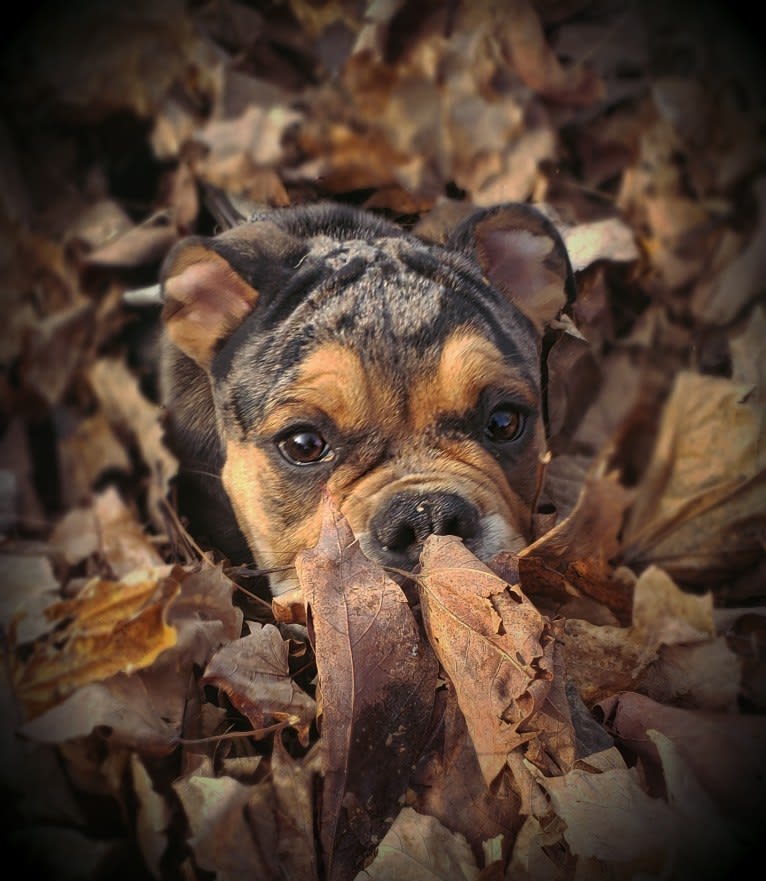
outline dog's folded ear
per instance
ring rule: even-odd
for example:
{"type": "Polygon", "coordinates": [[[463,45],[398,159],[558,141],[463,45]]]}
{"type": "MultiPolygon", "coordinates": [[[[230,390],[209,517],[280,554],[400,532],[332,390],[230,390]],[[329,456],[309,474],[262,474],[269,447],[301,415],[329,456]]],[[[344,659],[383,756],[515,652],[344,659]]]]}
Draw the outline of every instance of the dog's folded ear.
{"type": "Polygon", "coordinates": [[[258,291],[245,281],[224,258],[200,240],[186,240],[180,248],[172,253],[164,271],[163,289],[164,295],[163,319],[168,337],[185,354],[204,368],[208,368],[218,347],[251,311],[258,299],[258,291]]]}
{"type": "Polygon", "coordinates": [[[252,279],[263,277],[269,287],[287,255],[295,250],[296,240],[268,221],[241,225],[214,238],[188,237],[177,244],[166,257],[161,273],[161,284],[164,303],[162,315],[167,336],[174,345],[204,369],[209,368],[213,358],[223,343],[255,307],[261,295],[252,279]]]}
{"type": "Polygon", "coordinates": [[[472,255],[492,285],[502,293],[542,331],[575,296],[575,281],[566,247],[554,224],[542,213],[530,205],[521,203],[510,203],[477,211],[462,221],[449,238],[446,246],[472,255]]]}

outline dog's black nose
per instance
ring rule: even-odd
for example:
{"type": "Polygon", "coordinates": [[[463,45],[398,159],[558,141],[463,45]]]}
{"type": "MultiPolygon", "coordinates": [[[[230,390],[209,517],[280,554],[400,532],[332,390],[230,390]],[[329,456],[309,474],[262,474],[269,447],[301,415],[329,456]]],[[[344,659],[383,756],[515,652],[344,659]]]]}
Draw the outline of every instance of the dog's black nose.
{"type": "Polygon", "coordinates": [[[455,535],[467,541],[478,534],[479,518],[477,509],[464,498],[456,494],[441,492],[423,493],[407,492],[394,495],[375,515],[371,523],[371,534],[379,551],[393,562],[410,566],[417,562],[423,543],[429,535],[455,535]]]}

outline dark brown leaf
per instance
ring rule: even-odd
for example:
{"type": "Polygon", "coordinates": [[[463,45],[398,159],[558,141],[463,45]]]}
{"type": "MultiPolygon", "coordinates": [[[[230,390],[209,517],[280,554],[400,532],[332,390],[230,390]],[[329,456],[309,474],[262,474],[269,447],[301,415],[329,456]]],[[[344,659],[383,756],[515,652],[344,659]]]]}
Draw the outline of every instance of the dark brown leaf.
{"type": "Polygon", "coordinates": [[[288,666],[289,645],[282,637],[278,629],[270,624],[264,626],[252,623],[250,634],[225,645],[211,659],[204,672],[203,681],[217,686],[226,693],[236,708],[245,715],[256,729],[263,728],[275,721],[285,721],[298,729],[302,743],[308,746],[309,728],[316,714],[315,702],[291,679],[288,666]]]}
{"type": "Polygon", "coordinates": [[[348,525],[330,499],[324,505],[322,528],[317,547],[301,554],[296,562],[299,579],[305,593],[310,634],[315,648],[322,702],[321,729],[323,784],[319,832],[328,879],[353,879],[382,838],[399,810],[413,763],[419,755],[430,719],[437,673],[437,663],[415,620],[401,589],[377,566],[364,557],[348,525]]]}

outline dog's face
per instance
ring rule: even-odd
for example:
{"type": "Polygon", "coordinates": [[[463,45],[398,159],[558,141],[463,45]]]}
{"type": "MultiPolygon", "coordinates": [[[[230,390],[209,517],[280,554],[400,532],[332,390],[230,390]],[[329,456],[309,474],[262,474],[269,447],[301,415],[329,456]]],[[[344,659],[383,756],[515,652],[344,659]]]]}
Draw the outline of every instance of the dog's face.
{"type": "MultiPolygon", "coordinates": [[[[209,448],[215,447],[223,486],[258,567],[272,570],[271,589],[276,594],[296,585],[291,565],[297,552],[316,543],[322,495],[329,489],[369,558],[403,570],[416,565],[423,542],[432,533],[457,535],[483,560],[504,549],[518,550],[527,543],[544,439],[539,365],[540,325],[562,307],[571,273],[563,246],[549,223],[531,209],[516,205],[479,213],[463,224],[446,246],[427,244],[361,212],[327,206],[268,213],[213,239],[188,239],[169,256],[164,272],[165,322],[176,380],[200,387],[169,395],[187,414],[189,438],[204,434],[209,448]]],[[[184,435],[184,416],[176,413],[177,434],[184,435]]]]}

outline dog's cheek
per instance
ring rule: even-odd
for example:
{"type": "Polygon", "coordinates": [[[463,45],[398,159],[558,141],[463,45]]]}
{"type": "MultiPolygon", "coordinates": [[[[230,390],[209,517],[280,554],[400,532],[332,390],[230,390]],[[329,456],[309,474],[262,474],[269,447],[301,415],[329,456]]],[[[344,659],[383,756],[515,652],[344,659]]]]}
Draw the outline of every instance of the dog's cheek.
{"type": "Polygon", "coordinates": [[[531,516],[531,504],[536,480],[534,475],[536,457],[534,452],[509,466],[503,464],[474,441],[456,441],[442,445],[444,456],[439,465],[439,471],[443,474],[446,486],[453,491],[464,494],[476,505],[483,516],[491,515],[502,519],[512,533],[527,535],[531,516]]]}
{"type": "Polygon", "coordinates": [[[320,526],[319,507],[313,498],[308,500],[306,490],[297,491],[287,483],[264,451],[253,444],[230,441],[226,444],[226,460],[222,470],[223,485],[232,503],[238,522],[259,567],[266,569],[292,566],[297,551],[316,543],[320,526]]]}

